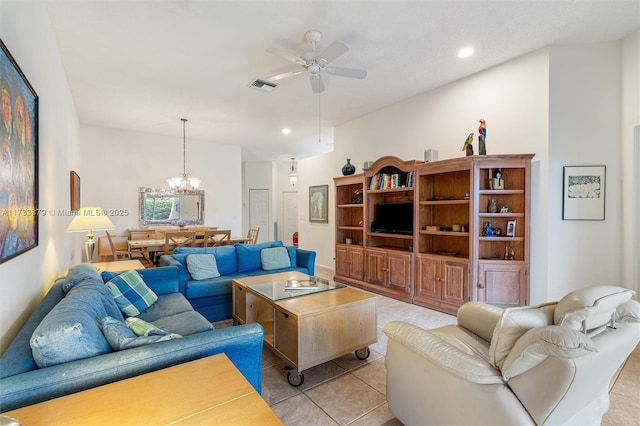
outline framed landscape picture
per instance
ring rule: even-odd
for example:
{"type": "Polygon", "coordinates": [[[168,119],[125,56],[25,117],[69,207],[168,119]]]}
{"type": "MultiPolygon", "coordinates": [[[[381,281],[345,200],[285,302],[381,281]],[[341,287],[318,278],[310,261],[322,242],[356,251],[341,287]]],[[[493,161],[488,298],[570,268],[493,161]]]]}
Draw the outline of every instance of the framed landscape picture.
{"type": "Polygon", "coordinates": [[[0,193],[0,264],[38,246],[38,96],[2,41],[0,39],[0,138],[1,142],[0,193]]]}
{"type": "Polygon", "coordinates": [[[328,207],[327,202],[328,198],[328,185],[309,186],[309,222],[314,223],[328,223],[328,207]]]}
{"type": "Polygon", "coordinates": [[[563,171],[563,220],[605,220],[605,208],[606,166],[564,166],[563,171]]]}

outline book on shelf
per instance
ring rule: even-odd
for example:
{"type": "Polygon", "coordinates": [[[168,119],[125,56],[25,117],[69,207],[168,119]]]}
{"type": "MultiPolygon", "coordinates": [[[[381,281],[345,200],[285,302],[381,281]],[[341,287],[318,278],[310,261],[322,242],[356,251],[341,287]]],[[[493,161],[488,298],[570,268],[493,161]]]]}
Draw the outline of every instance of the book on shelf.
{"type": "Polygon", "coordinates": [[[396,173],[392,174],[382,173],[375,174],[371,179],[369,186],[369,190],[378,190],[393,189],[407,187],[413,187],[413,171],[405,173],[396,173]]]}

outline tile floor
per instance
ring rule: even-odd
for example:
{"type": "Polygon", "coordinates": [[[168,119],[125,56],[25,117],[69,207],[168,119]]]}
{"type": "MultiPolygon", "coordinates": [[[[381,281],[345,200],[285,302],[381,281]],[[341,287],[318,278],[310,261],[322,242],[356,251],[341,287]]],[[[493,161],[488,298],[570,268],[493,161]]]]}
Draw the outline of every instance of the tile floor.
{"type": "MultiPolygon", "coordinates": [[[[379,425],[390,426],[403,425],[389,412],[386,400],[386,372],[384,364],[387,340],[381,329],[387,322],[398,320],[409,322],[425,328],[433,328],[457,323],[454,316],[378,295],[378,342],[370,347],[371,353],[368,359],[359,361],[353,353],[304,371],[304,383],[297,388],[289,385],[286,376],[285,363],[267,347],[263,351],[263,375],[262,396],[286,426],[303,425],[325,426],[331,425],[374,426],[379,425]]],[[[611,407],[602,420],[603,425],[640,425],[636,410],[640,406],[638,369],[640,365],[640,345],[632,355],[611,393],[611,407]]],[[[232,319],[214,323],[216,329],[232,325],[232,319]]],[[[333,277],[323,271],[315,271],[319,276],[333,277]]]]}
{"type": "MultiPolygon", "coordinates": [[[[378,295],[377,307],[378,315],[378,342],[370,347],[370,356],[365,360],[359,360],[353,353],[304,371],[304,383],[297,388],[289,385],[286,376],[285,363],[267,347],[263,352],[263,375],[262,396],[286,425],[335,425],[370,426],[379,425],[392,426],[401,424],[388,410],[386,399],[386,373],[384,362],[387,340],[381,329],[388,321],[400,320],[413,323],[426,328],[433,328],[449,324],[455,324],[456,318],[450,315],[402,302],[378,295]]],[[[213,324],[218,328],[232,325],[231,319],[213,324]]]]}

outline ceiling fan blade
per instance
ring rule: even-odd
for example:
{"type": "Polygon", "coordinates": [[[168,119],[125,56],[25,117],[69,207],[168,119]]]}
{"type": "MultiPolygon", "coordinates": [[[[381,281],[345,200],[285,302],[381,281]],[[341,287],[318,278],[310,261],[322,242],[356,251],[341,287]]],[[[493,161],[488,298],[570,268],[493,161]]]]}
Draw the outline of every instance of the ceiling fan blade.
{"type": "Polygon", "coordinates": [[[318,73],[318,75],[311,75],[310,77],[310,81],[313,93],[320,93],[324,91],[325,90],[323,82],[321,77],[318,73]]]}
{"type": "Polygon", "coordinates": [[[291,51],[285,49],[279,48],[267,48],[266,50],[267,52],[275,55],[294,63],[301,65],[306,65],[306,62],[295,53],[291,51]]]}
{"type": "Polygon", "coordinates": [[[327,64],[331,62],[348,51],[349,47],[344,43],[340,41],[334,41],[328,48],[318,55],[317,60],[319,64],[327,64]]]}
{"type": "Polygon", "coordinates": [[[326,67],[325,70],[328,74],[345,77],[362,79],[367,76],[367,71],[361,69],[338,67],[326,67]]]}
{"type": "Polygon", "coordinates": [[[270,81],[275,81],[294,76],[301,74],[305,71],[304,70],[297,67],[295,68],[290,70],[282,73],[271,76],[265,78],[265,80],[270,81]]]}

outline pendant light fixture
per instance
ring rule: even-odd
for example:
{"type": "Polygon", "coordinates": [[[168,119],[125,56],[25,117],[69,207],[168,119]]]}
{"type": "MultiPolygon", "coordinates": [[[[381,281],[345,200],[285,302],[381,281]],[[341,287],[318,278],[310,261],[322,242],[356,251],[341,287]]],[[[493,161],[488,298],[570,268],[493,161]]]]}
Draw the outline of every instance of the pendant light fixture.
{"type": "Polygon", "coordinates": [[[295,186],[297,182],[297,174],[295,168],[295,160],[292,156],[291,161],[291,166],[290,171],[288,175],[290,184],[293,186],[295,186]]]}
{"type": "Polygon", "coordinates": [[[186,122],[189,121],[185,118],[180,118],[183,123],[183,172],[179,176],[171,178],[167,180],[170,189],[181,192],[192,191],[197,190],[200,184],[200,180],[196,178],[192,177],[188,177],[186,170],[186,122]]]}

